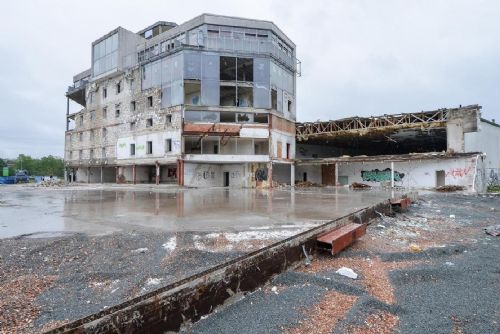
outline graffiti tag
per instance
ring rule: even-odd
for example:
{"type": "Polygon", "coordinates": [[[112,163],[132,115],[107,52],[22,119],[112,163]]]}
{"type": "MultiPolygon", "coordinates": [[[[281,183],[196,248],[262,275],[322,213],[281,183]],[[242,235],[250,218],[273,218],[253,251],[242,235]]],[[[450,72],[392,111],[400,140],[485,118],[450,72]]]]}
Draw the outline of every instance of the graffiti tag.
{"type": "MultiPolygon", "coordinates": [[[[386,170],[373,169],[375,170],[367,171],[361,171],[361,176],[363,181],[373,182],[377,182],[390,181],[391,179],[391,169],[389,168],[384,169],[386,170]]],[[[400,172],[394,171],[394,181],[399,182],[397,181],[401,181],[404,178],[405,174],[400,172]]]]}
{"type": "Polygon", "coordinates": [[[467,167],[465,168],[453,168],[449,170],[446,174],[446,176],[450,176],[454,177],[454,178],[467,176],[473,169],[472,167],[467,167]]]}

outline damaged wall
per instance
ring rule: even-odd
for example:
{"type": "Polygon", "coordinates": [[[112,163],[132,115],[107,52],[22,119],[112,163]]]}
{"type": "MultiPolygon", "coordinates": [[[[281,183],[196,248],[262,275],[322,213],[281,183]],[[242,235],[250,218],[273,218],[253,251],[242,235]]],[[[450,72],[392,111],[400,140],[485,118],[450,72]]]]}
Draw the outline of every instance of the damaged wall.
{"type": "Polygon", "coordinates": [[[248,171],[247,164],[210,164],[190,163],[186,162],[184,165],[184,185],[190,187],[220,187],[224,186],[224,174],[225,172],[229,173],[229,187],[244,187],[248,186],[251,175],[248,171]]]}

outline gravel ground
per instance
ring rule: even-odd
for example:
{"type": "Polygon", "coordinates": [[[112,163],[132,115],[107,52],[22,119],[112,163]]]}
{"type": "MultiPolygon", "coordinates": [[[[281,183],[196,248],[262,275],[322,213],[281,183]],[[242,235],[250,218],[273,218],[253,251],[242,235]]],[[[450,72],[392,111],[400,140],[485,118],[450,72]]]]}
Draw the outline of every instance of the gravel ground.
{"type": "Polygon", "coordinates": [[[284,333],[479,333],[500,333],[500,300],[497,293],[500,282],[500,239],[485,234],[483,228],[500,223],[500,197],[453,194],[429,194],[424,196],[406,212],[392,217],[382,217],[371,222],[366,236],[336,258],[319,253],[310,266],[304,266],[277,276],[264,288],[247,296],[194,324],[188,331],[195,333],[284,333]],[[334,273],[341,266],[351,267],[359,276],[356,281],[334,273]]]}

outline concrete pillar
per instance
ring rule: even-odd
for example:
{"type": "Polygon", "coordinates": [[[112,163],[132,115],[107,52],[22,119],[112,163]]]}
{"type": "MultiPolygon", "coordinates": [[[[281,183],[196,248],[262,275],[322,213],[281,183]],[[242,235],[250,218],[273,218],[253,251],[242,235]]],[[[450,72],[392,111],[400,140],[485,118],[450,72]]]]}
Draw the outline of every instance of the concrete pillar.
{"type": "Polygon", "coordinates": [[[136,184],[136,167],[135,163],[132,167],[132,172],[133,184],[136,184]]]}
{"type": "Polygon", "coordinates": [[[156,185],[159,185],[160,181],[160,165],[158,161],[156,161],[156,185]]]}
{"type": "Polygon", "coordinates": [[[272,173],[273,165],[271,161],[268,165],[268,180],[269,188],[272,188],[273,186],[272,177],[272,173]]]}
{"type": "Polygon", "coordinates": [[[394,162],[391,162],[391,188],[394,188],[394,162]]]}
{"type": "Polygon", "coordinates": [[[178,160],[177,161],[177,182],[179,186],[183,186],[184,184],[184,161],[180,159],[178,160]]]}
{"type": "Polygon", "coordinates": [[[118,183],[119,183],[119,168],[117,167],[115,167],[115,182],[118,183]]]}
{"type": "Polygon", "coordinates": [[[335,164],[335,186],[338,186],[339,185],[339,181],[338,180],[339,178],[338,171],[339,170],[338,165],[340,164],[336,163],[335,164]]]}
{"type": "Polygon", "coordinates": [[[295,181],[295,165],[292,163],[290,167],[291,175],[290,179],[291,185],[291,187],[294,187],[295,181]]]}
{"type": "MultiPolygon", "coordinates": [[[[67,111],[66,116],[70,115],[69,114],[69,97],[67,97],[67,111]]],[[[67,116],[66,121],[66,131],[70,130],[69,129],[69,120],[67,116]]]]}
{"type": "Polygon", "coordinates": [[[66,168],[64,170],[64,178],[65,182],[68,182],[68,172],[66,168]]]}
{"type": "Polygon", "coordinates": [[[87,170],[87,183],[90,183],[90,167],[88,167],[87,170]]]}
{"type": "Polygon", "coordinates": [[[103,181],[103,168],[101,165],[100,170],[100,182],[102,185],[103,181]]]}

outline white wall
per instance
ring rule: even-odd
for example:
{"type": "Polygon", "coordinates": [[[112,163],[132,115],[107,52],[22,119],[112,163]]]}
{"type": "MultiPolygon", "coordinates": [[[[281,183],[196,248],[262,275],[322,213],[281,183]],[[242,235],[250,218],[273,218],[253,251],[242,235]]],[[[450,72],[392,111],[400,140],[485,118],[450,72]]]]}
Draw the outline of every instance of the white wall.
{"type": "MultiPolygon", "coordinates": [[[[400,186],[408,188],[434,188],[436,185],[436,171],[443,170],[445,173],[445,184],[465,186],[469,190],[473,190],[476,174],[476,156],[450,159],[443,159],[427,160],[404,162],[395,162],[394,165],[395,172],[404,174],[399,181],[394,182],[396,186],[400,186]]],[[[339,178],[347,175],[349,184],[356,182],[368,184],[374,186],[380,186],[386,184],[390,184],[390,171],[385,172],[385,177],[375,171],[376,170],[382,171],[392,166],[389,161],[384,163],[360,163],[338,164],[339,178]],[[381,181],[370,181],[362,176],[362,171],[372,172],[373,177],[379,178],[381,181]]]]}
{"type": "Polygon", "coordinates": [[[281,158],[286,159],[286,144],[290,144],[290,159],[295,159],[295,135],[285,134],[279,131],[271,130],[271,138],[272,148],[271,146],[272,157],[277,158],[281,158]],[[282,149],[282,153],[280,157],[278,157],[278,141],[281,141],[282,149]]]}
{"type": "Polygon", "coordinates": [[[220,187],[224,186],[223,181],[224,181],[223,176],[226,171],[230,173],[230,187],[244,187],[248,186],[248,181],[250,177],[246,164],[213,164],[191,163],[184,163],[184,185],[191,187],[220,187]]]}
{"type": "Polygon", "coordinates": [[[117,159],[129,159],[152,158],[160,158],[177,155],[181,154],[181,135],[179,130],[165,130],[160,132],[154,132],[141,135],[126,137],[118,139],[116,148],[117,152],[117,159]],[[172,151],[168,153],[165,153],[165,139],[172,139],[172,151]],[[146,141],[153,141],[153,154],[146,154],[146,141]],[[130,156],[130,144],[135,144],[135,156],[130,156]]]}
{"type": "Polygon", "coordinates": [[[479,132],[465,133],[465,152],[482,152],[486,154],[484,165],[487,183],[497,183],[499,179],[500,169],[500,126],[496,126],[483,121],[481,121],[479,127],[479,132]]]}
{"type": "Polygon", "coordinates": [[[304,177],[304,173],[307,173],[307,181],[319,184],[323,183],[322,182],[321,166],[319,165],[298,165],[295,169],[295,180],[298,181],[303,181],[304,177]]]}

